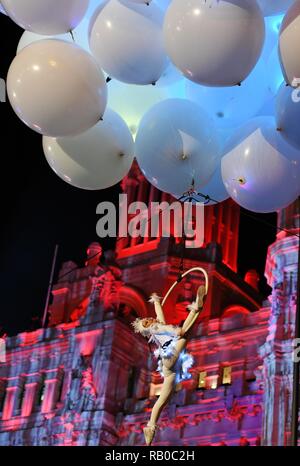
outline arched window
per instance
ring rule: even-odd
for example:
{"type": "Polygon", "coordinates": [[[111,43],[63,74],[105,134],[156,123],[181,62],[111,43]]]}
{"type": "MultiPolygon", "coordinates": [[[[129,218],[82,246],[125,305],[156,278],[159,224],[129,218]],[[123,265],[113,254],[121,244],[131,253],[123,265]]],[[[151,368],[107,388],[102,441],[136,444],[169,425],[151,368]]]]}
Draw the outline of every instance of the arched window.
{"type": "Polygon", "coordinates": [[[133,318],[140,317],[142,318],[147,316],[148,314],[146,302],[146,297],[144,297],[142,293],[137,289],[131,286],[124,285],[119,292],[120,303],[119,310],[119,315],[122,317],[132,316],[133,318]]]}
{"type": "Polygon", "coordinates": [[[250,312],[248,309],[241,305],[232,305],[228,307],[223,311],[222,318],[224,318],[236,316],[247,316],[251,313],[250,312]]]}

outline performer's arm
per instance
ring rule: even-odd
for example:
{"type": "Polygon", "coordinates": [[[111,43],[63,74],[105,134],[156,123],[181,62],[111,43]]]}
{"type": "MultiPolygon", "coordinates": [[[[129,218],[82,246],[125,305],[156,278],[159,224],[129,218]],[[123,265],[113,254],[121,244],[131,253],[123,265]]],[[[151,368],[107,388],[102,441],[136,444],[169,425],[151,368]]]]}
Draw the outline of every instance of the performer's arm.
{"type": "Polygon", "coordinates": [[[181,336],[184,336],[192,327],[196,321],[200,313],[201,309],[198,308],[194,302],[193,304],[189,306],[190,312],[188,316],[184,322],[182,327],[181,330],[181,336]]]}
{"type": "Polygon", "coordinates": [[[155,308],[155,311],[157,318],[161,323],[166,324],[164,313],[161,305],[159,296],[155,293],[153,293],[150,298],[149,302],[153,303],[155,308]]]}

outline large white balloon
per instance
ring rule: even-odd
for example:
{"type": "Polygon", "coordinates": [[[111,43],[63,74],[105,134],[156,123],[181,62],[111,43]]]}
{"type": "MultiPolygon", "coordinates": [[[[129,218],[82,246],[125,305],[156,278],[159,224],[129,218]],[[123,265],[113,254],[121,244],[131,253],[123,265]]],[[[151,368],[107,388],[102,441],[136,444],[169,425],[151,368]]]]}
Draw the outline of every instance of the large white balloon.
{"type": "Polygon", "coordinates": [[[222,0],[218,1],[212,0],[191,0],[187,1],[173,0],[166,13],[164,27],[164,36],[167,52],[173,62],[183,73],[189,79],[200,84],[208,86],[234,86],[244,81],[256,64],[261,53],[264,41],[265,27],[263,16],[255,0],[222,0]]]}
{"type": "Polygon", "coordinates": [[[123,0],[111,0],[101,11],[94,23],[90,37],[90,48],[100,65],[108,75],[121,81],[132,84],[150,84],[158,81],[168,64],[163,44],[162,28],[163,20],[163,13],[154,2],[148,6],[136,4],[123,0]]]}
{"type": "Polygon", "coordinates": [[[279,47],[280,57],[283,73],[287,83],[293,85],[295,79],[300,79],[300,73],[299,47],[300,39],[300,0],[296,0],[287,13],[283,21],[280,32],[279,47]]]}
{"type": "Polygon", "coordinates": [[[225,155],[222,159],[222,175],[224,184],[230,195],[239,205],[251,211],[264,213],[271,212],[286,207],[296,199],[300,192],[300,152],[285,142],[276,128],[274,117],[261,117],[250,121],[239,130],[229,142],[225,155]]]}
{"type": "Polygon", "coordinates": [[[7,88],[9,99],[14,110],[21,120],[36,132],[54,137],[78,134],[95,125],[102,116],[105,110],[107,98],[107,89],[105,79],[103,74],[92,56],[78,46],[61,41],[53,40],[43,40],[24,48],[14,59],[9,70],[7,80],[7,88]]]}
{"type": "Polygon", "coordinates": [[[25,29],[40,34],[48,35],[65,33],[74,29],[80,22],[84,16],[88,8],[89,0],[62,0],[56,1],[54,6],[53,0],[2,0],[3,7],[12,20],[25,29]]]}
{"type": "Polygon", "coordinates": [[[280,129],[282,136],[291,144],[300,150],[300,87],[295,89],[292,88],[283,84],[279,90],[276,102],[276,118],[277,128],[280,129]]]}
{"type": "Polygon", "coordinates": [[[129,171],[133,161],[134,153],[134,145],[132,137],[127,126],[120,116],[111,110],[107,108],[103,120],[87,131],[77,136],[62,138],[51,138],[43,136],[43,146],[47,161],[56,174],[68,183],[76,187],[88,190],[95,190],[108,188],[118,183],[129,171]]]}
{"type": "Polygon", "coordinates": [[[144,117],[141,122],[136,139],[136,156],[139,166],[149,182],[163,191],[180,194],[188,190],[194,181],[195,189],[199,189],[209,181],[217,166],[220,154],[220,145],[213,122],[203,110],[192,102],[182,99],[169,99],[155,105],[144,117]]]}
{"type": "Polygon", "coordinates": [[[271,16],[285,13],[287,10],[292,4],[294,0],[258,0],[258,2],[265,16],[271,16]]]}
{"type": "Polygon", "coordinates": [[[101,7],[108,2],[105,0],[91,0],[89,6],[88,10],[82,21],[80,23],[72,32],[72,35],[70,32],[65,34],[55,35],[45,35],[37,34],[33,32],[29,31],[24,31],[23,35],[22,35],[18,45],[17,52],[18,53],[25,47],[30,44],[37,41],[49,38],[53,38],[69,42],[74,43],[85,49],[86,51],[90,52],[89,43],[89,31],[90,25],[93,20],[93,16],[97,10],[98,13],[101,7]]]}
{"type": "Polygon", "coordinates": [[[254,70],[240,86],[228,87],[209,87],[196,84],[188,80],[186,82],[187,97],[194,101],[204,108],[214,119],[219,128],[227,128],[239,126],[244,123],[250,118],[254,117],[269,97],[267,73],[266,64],[260,59],[254,70]]]}

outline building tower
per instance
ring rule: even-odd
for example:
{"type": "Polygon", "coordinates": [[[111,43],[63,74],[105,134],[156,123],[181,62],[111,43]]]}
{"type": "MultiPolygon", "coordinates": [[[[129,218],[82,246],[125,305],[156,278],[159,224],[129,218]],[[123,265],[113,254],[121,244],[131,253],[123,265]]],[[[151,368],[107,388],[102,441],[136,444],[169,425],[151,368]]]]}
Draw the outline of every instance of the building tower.
{"type": "Polygon", "coordinates": [[[299,239],[293,234],[300,235],[300,219],[299,202],[296,202],[279,213],[278,220],[278,225],[289,232],[279,232],[276,242],[269,247],[265,273],[269,284],[273,290],[271,297],[271,312],[268,339],[261,349],[261,356],[263,356],[265,392],[264,404],[263,437],[265,445],[284,446],[290,444],[292,407],[293,365],[292,352],[294,348],[293,341],[295,334],[295,317],[297,301],[298,283],[298,257],[299,239]]]}

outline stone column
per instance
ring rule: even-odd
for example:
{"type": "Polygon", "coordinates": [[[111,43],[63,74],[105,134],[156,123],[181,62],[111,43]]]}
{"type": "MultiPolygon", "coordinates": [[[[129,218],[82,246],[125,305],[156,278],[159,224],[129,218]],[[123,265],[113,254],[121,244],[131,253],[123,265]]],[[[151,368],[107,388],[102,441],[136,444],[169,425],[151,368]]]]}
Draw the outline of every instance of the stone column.
{"type": "Polygon", "coordinates": [[[262,444],[266,446],[281,446],[290,444],[293,371],[293,362],[292,355],[295,332],[294,326],[296,313],[298,272],[298,255],[299,239],[292,233],[299,233],[299,210],[296,204],[279,213],[279,225],[284,228],[288,228],[290,233],[280,232],[275,243],[269,247],[266,268],[266,276],[269,284],[273,289],[270,299],[271,303],[271,315],[269,323],[269,333],[266,343],[262,346],[260,351],[263,359],[263,368],[265,392],[264,397],[264,410],[262,440],[262,444]]]}
{"type": "Polygon", "coordinates": [[[32,383],[27,383],[25,386],[25,392],[23,401],[22,405],[21,414],[22,417],[26,417],[31,415],[35,400],[37,387],[37,382],[30,382],[32,383]]]}
{"type": "Polygon", "coordinates": [[[3,421],[11,419],[14,413],[16,403],[18,388],[17,386],[8,386],[6,390],[6,394],[3,411],[2,418],[3,421]]]}

